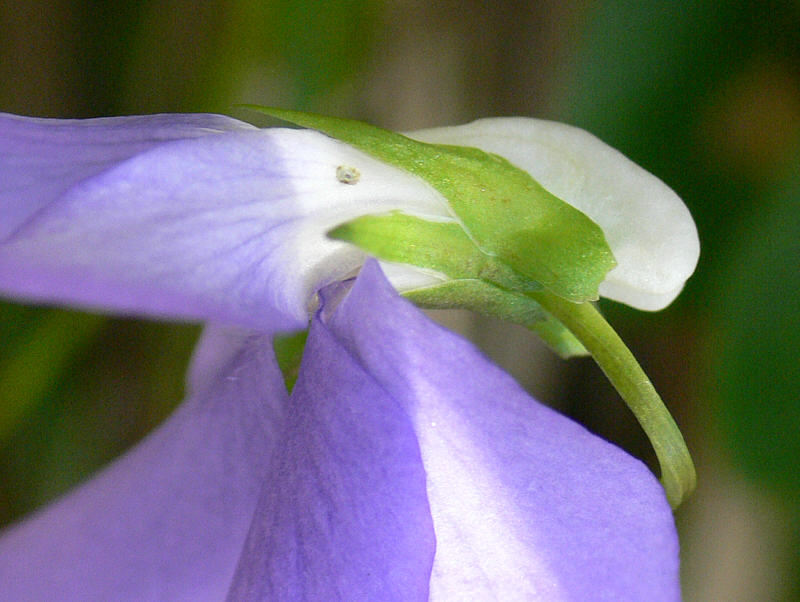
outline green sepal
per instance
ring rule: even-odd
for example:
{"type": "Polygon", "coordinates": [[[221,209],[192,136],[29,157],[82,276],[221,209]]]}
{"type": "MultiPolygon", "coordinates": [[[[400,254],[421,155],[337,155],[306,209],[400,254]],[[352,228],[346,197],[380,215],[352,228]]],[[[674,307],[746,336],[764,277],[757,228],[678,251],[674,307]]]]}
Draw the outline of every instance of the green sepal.
{"type": "Polygon", "coordinates": [[[427,309],[465,309],[525,326],[545,320],[547,316],[539,305],[527,297],[500,289],[487,282],[471,279],[449,280],[436,285],[405,291],[402,295],[419,307],[427,309]]]}
{"type": "Polygon", "coordinates": [[[589,355],[583,346],[566,327],[542,309],[540,305],[528,297],[501,289],[487,282],[479,280],[464,279],[447,281],[439,285],[406,291],[403,295],[417,306],[428,309],[450,309],[456,307],[521,325],[535,332],[552,350],[565,359],[572,357],[589,355]]]}
{"type": "Polygon", "coordinates": [[[571,301],[580,302],[597,299],[599,284],[616,264],[601,228],[584,214],[547,191],[526,172],[514,166],[504,158],[475,148],[423,143],[399,134],[356,121],[286,110],[247,105],[252,109],[304,127],[312,128],[344,142],[370,155],[422,178],[446,198],[454,214],[470,237],[484,253],[496,257],[525,279],[539,283],[552,293],[571,301]]]}
{"type": "Polygon", "coordinates": [[[360,216],[327,232],[329,238],[349,242],[383,260],[407,264],[440,272],[453,279],[477,279],[494,283],[504,288],[523,292],[543,289],[539,283],[522,277],[504,263],[481,251],[467,235],[458,223],[450,221],[431,221],[398,212],[385,214],[360,216]]]}
{"type": "Polygon", "coordinates": [[[587,354],[586,350],[565,327],[545,312],[535,301],[521,293],[532,292],[542,288],[538,283],[522,278],[502,262],[480,251],[456,222],[432,222],[397,212],[388,214],[363,216],[339,226],[328,233],[328,237],[352,243],[382,260],[412,265],[442,273],[450,279],[438,285],[407,291],[404,295],[420,307],[439,309],[462,308],[523,325],[535,332],[563,358],[587,354]]]}
{"type": "Polygon", "coordinates": [[[590,355],[589,351],[585,347],[575,335],[561,322],[549,314],[546,314],[546,319],[540,321],[526,326],[533,331],[557,354],[564,359],[568,359],[574,357],[584,357],[590,355]]]}

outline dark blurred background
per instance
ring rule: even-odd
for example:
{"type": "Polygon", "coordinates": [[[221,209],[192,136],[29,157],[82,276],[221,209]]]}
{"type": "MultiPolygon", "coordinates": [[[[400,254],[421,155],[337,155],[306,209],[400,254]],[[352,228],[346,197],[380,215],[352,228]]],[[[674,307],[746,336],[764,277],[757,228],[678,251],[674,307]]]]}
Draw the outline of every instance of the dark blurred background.
{"type": "MultiPolygon", "coordinates": [[[[644,0],[504,2],[393,0],[275,1],[231,0],[210,2],[123,0],[114,2],[5,0],[0,6],[0,111],[51,117],[83,117],[174,111],[214,111],[252,120],[236,103],[274,105],[351,117],[402,130],[458,123],[492,115],[525,115],[562,120],[590,130],[663,179],[681,195],[697,220],[702,246],[701,264],[678,301],[662,313],[646,314],[604,301],[603,310],[637,355],[681,425],[698,466],[699,486],[693,498],[676,512],[682,539],[684,588],[686,600],[791,600],[800,598],[800,268],[800,2],[705,0],[670,2],[644,0]]],[[[0,525],[15,519],[74,485],[143,436],[169,413],[182,396],[183,373],[199,327],[158,324],[0,303],[0,525]]],[[[467,333],[536,395],[652,464],[653,454],[635,422],[590,360],[557,361],[523,330],[460,314],[438,317],[467,333]]]]}

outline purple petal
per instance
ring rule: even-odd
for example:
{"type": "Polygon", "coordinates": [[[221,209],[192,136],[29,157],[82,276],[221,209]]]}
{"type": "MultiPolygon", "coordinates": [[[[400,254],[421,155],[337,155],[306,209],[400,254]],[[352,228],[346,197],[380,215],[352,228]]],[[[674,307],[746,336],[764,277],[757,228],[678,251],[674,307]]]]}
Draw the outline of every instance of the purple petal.
{"type": "Polygon", "coordinates": [[[65,120],[30,118],[0,113],[0,164],[2,171],[0,182],[0,214],[4,215],[0,227],[0,240],[4,239],[38,211],[57,199],[78,183],[92,177],[133,156],[169,141],[194,138],[230,131],[254,129],[251,125],[220,115],[203,114],[157,115],[81,120],[65,120]]]}
{"type": "Polygon", "coordinates": [[[279,459],[270,474],[228,598],[232,600],[359,600],[406,601],[427,600],[434,543],[423,468],[416,437],[407,414],[349,355],[318,318],[313,323],[298,380],[290,400],[285,437],[280,443],[279,459]]]}
{"type": "Polygon", "coordinates": [[[230,583],[253,512],[281,422],[285,390],[267,339],[249,339],[232,355],[208,347],[232,348],[222,335],[205,340],[204,356],[230,357],[226,365],[217,367],[215,377],[193,383],[195,392],[161,428],[87,484],[7,531],[0,540],[0,598],[18,601],[33,600],[223,600],[230,583]]]}
{"type": "Polygon", "coordinates": [[[422,181],[315,132],[283,129],[257,130],[225,117],[176,115],[67,122],[0,116],[0,292],[25,299],[73,303],[120,311],[218,321],[266,330],[288,330],[305,326],[309,299],[319,285],[338,279],[361,264],[364,256],[354,247],[325,238],[326,230],[359,215],[401,209],[420,215],[447,215],[445,200],[422,181]],[[362,175],[356,185],[343,183],[336,178],[339,165],[356,167],[362,175]]]}
{"type": "Polygon", "coordinates": [[[677,538],[671,512],[659,483],[642,463],[573,422],[532,400],[510,377],[484,359],[471,345],[436,325],[394,292],[373,262],[366,264],[352,291],[333,316],[330,327],[379,388],[387,392],[412,417],[427,475],[427,488],[436,536],[436,554],[431,581],[432,599],[653,600],[680,599],[677,538]]]}

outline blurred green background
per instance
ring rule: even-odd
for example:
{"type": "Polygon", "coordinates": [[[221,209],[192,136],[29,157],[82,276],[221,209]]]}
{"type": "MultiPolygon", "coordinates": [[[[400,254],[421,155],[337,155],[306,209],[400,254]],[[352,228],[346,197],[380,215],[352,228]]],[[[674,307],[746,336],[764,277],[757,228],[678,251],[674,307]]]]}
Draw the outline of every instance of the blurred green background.
{"type": "MultiPolygon", "coordinates": [[[[358,118],[398,130],[452,124],[492,115],[526,115],[563,120],[588,129],[666,181],[683,197],[697,221],[702,243],[701,264],[678,301],[664,313],[644,314],[607,302],[602,307],[652,377],[682,427],[699,468],[699,491],[677,514],[682,541],[684,587],[686,600],[791,600],[800,598],[800,268],[800,2],[689,0],[683,2],[554,0],[523,2],[334,0],[330,2],[223,0],[204,2],[122,0],[112,3],[7,0],[0,5],[0,111],[39,116],[82,117],[173,111],[213,111],[253,119],[233,105],[252,102],[358,118]]],[[[170,412],[182,395],[183,373],[198,330],[197,326],[157,324],[0,303],[0,525],[12,521],[75,484],[143,436],[170,412]]],[[[543,400],[652,463],[652,452],[637,426],[590,360],[563,363],[545,354],[526,332],[462,315],[441,318],[459,326],[543,400]]]]}

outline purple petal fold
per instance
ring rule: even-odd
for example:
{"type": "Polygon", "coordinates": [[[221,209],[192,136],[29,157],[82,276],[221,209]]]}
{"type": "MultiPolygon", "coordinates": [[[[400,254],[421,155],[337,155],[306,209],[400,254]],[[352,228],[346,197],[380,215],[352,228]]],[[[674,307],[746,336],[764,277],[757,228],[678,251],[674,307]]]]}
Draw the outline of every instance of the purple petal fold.
{"type": "Polygon", "coordinates": [[[355,362],[318,317],[312,325],[299,377],[290,400],[285,436],[279,444],[279,456],[270,473],[229,596],[229,600],[349,600],[426,601],[435,544],[426,493],[424,471],[413,426],[405,410],[355,362]]]}
{"type": "Polygon", "coordinates": [[[309,299],[319,286],[342,277],[362,263],[364,255],[352,246],[325,238],[328,229],[359,215],[400,209],[417,214],[447,215],[445,200],[422,181],[314,131],[280,129],[258,130],[240,122],[217,116],[164,115],[79,121],[42,120],[0,115],[0,293],[30,300],[69,303],[124,312],[216,321],[269,331],[297,329],[306,325],[309,299]],[[337,166],[358,168],[362,176],[354,186],[337,180],[337,166]]]}
{"type": "Polygon", "coordinates": [[[127,454],[80,488],[7,531],[0,540],[0,598],[13,601],[158,600],[222,600],[226,594],[252,515],[280,426],[286,392],[267,338],[254,338],[231,344],[230,336],[218,334],[207,338],[200,355],[229,359],[210,376],[193,383],[194,393],[164,425],[127,454]]]}
{"type": "Polygon", "coordinates": [[[438,326],[393,291],[374,262],[367,263],[352,290],[331,318],[329,327],[377,388],[386,392],[410,418],[416,432],[427,477],[427,490],[436,536],[436,553],[431,580],[431,599],[510,600],[679,600],[678,537],[662,487],[642,463],[529,397],[509,376],[485,360],[471,345],[438,326]]]}

